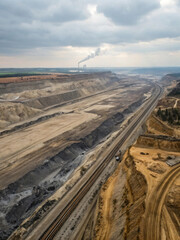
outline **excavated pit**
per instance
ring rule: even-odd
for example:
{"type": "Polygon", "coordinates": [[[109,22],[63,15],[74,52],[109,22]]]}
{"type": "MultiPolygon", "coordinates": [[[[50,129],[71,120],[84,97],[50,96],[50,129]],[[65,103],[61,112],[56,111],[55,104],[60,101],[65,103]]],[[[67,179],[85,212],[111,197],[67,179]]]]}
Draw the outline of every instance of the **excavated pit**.
{"type": "Polygon", "coordinates": [[[3,233],[2,231],[0,239],[6,239],[17,226],[32,213],[35,209],[44,199],[49,197],[53,193],[60,187],[61,187],[75,169],[83,162],[84,154],[100,142],[105,137],[116,129],[124,119],[123,113],[117,113],[111,118],[106,120],[97,128],[88,135],[83,138],[78,140],[78,143],[75,143],[69,146],[51,158],[44,161],[44,163],[32,171],[28,173],[20,179],[14,183],[10,184],[6,189],[0,191],[0,208],[3,215],[1,222],[7,221],[6,222],[3,227],[3,233]]]}
{"type": "MultiPolygon", "coordinates": [[[[10,234],[22,223],[24,219],[28,218],[43,201],[48,198],[70,178],[73,172],[78,166],[82,164],[87,153],[91,152],[100,142],[105,141],[108,136],[120,128],[121,124],[125,118],[142,104],[145,99],[143,95],[133,102],[127,100],[127,104],[122,111],[118,111],[120,105],[115,105],[115,109],[111,111],[95,111],[98,116],[101,116],[101,120],[94,121],[95,123],[86,130],[82,131],[79,136],[71,134],[72,129],[63,135],[67,143],[65,147],[61,147],[58,141],[61,141],[61,135],[57,136],[43,143],[48,142],[49,146],[56,144],[58,145],[50,150],[50,157],[45,157],[46,152],[42,154],[43,161],[34,168],[0,191],[0,226],[1,224],[0,237],[1,240],[7,239],[10,234]]],[[[106,72],[105,74],[92,74],[90,77],[86,75],[76,76],[56,77],[53,81],[53,88],[55,88],[55,95],[49,89],[50,87],[52,91],[52,84],[51,79],[44,79],[40,81],[35,81],[11,83],[6,83],[0,84],[0,93],[4,102],[7,98],[6,94],[11,93],[23,96],[16,100],[14,104],[22,104],[26,107],[36,109],[38,116],[34,119],[21,123],[22,119],[19,119],[20,123],[1,131],[0,136],[3,137],[12,133],[20,131],[26,131],[28,127],[53,119],[62,115],[66,115],[63,111],[49,112],[42,116],[41,111],[45,111],[49,108],[52,109],[58,105],[66,104],[69,100],[76,104],[81,98],[85,99],[91,96],[99,95],[98,91],[110,92],[109,87],[116,89],[121,81],[123,92],[126,92],[125,88],[132,88],[136,83],[126,83],[126,78],[118,78],[112,74],[108,76],[106,72]],[[46,92],[47,96],[42,96],[34,98],[25,99],[26,91],[35,90],[37,88],[46,92]],[[56,90],[60,83],[63,84],[63,89],[56,90]],[[84,86],[80,89],[76,90],[80,85],[84,86]],[[88,80],[90,84],[85,88],[88,80]],[[13,88],[16,84],[17,88],[13,88]]],[[[57,202],[54,200],[46,203],[41,211],[45,211],[57,202]]],[[[117,94],[113,96],[112,101],[118,101],[117,94]]],[[[144,92],[149,91],[149,87],[141,91],[144,92]]],[[[103,103],[111,103],[105,99],[103,103]]],[[[37,215],[34,217],[38,218],[41,217],[37,215]]],[[[72,111],[67,110],[67,114],[72,111]]],[[[39,150],[33,152],[34,155],[39,150]]],[[[28,160],[31,161],[30,154],[28,160]]],[[[129,90],[134,94],[133,90],[129,90]]],[[[94,110],[88,111],[93,112],[94,110]]]]}
{"type": "MultiPolygon", "coordinates": [[[[54,156],[49,159],[45,159],[44,163],[25,175],[17,181],[11,184],[5,189],[0,192],[0,207],[2,214],[1,218],[1,222],[3,225],[3,230],[1,233],[0,239],[4,240],[21,224],[23,220],[30,216],[40,203],[50,196],[59,188],[64,184],[73,172],[83,161],[85,154],[96,146],[100,142],[115,130],[120,128],[120,126],[124,119],[127,113],[130,113],[136,109],[142,102],[142,100],[137,102],[130,105],[129,108],[124,110],[123,113],[118,113],[114,115],[110,118],[106,120],[102,123],[98,127],[85,137],[78,140],[77,139],[78,143],[74,143],[58,153],[54,156]]],[[[54,202],[49,203],[50,205],[55,204],[55,200],[54,202]]]]}

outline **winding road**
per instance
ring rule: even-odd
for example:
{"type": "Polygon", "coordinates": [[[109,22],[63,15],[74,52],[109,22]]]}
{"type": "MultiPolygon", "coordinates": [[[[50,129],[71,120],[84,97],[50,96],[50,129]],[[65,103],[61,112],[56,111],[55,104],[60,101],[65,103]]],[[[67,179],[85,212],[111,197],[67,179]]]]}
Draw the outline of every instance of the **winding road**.
{"type": "Polygon", "coordinates": [[[161,238],[161,219],[162,211],[166,196],[169,190],[169,189],[177,177],[180,176],[180,165],[173,167],[165,176],[161,181],[160,183],[155,189],[152,193],[146,205],[145,221],[143,222],[145,223],[144,228],[144,238],[142,239],[149,240],[160,240],[161,238]]]}

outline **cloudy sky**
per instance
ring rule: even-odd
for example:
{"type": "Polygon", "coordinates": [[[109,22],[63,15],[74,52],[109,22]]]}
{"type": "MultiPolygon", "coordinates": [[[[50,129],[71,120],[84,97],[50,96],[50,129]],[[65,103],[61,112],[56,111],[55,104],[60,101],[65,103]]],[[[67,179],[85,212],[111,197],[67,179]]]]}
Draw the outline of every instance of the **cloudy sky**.
{"type": "Polygon", "coordinates": [[[77,67],[78,62],[84,59],[89,59],[84,63],[91,67],[120,67],[141,66],[145,67],[150,66],[180,66],[180,0],[84,0],[0,0],[0,67],[77,67]]]}

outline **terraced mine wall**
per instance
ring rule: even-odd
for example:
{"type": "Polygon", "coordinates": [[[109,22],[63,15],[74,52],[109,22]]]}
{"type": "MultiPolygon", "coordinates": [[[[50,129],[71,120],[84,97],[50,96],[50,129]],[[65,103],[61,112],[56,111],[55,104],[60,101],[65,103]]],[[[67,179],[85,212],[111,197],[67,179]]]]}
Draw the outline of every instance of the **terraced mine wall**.
{"type": "MultiPolygon", "coordinates": [[[[46,77],[45,79],[39,80],[38,76],[32,79],[33,78],[23,79],[25,80],[9,78],[8,81],[6,78],[4,82],[3,81],[1,78],[0,85],[0,96],[1,94],[10,93],[16,93],[21,92],[27,90],[42,89],[46,87],[50,86],[50,82],[53,81],[54,84],[71,82],[72,81],[89,80],[90,78],[92,79],[96,79],[96,78],[108,76],[109,73],[110,75],[110,72],[106,72],[102,73],[86,74],[66,75],[57,75],[56,78],[51,78],[51,76],[46,77]]],[[[111,77],[111,82],[113,79],[116,80],[118,79],[115,77],[111,77]]]]}
{"type": "MultiPolygon", "coordinates": [[[[142,172],[137,170],[137,160],[130,154],[131,148],[130,147],[125,154],[122,162],[112,175],[102,187],[96,206],[96,208],[86,228],[82,240],[92,239],[94,240],[103,239],[144,239],[144,214],[147,208],[147,196],[150,179],[148,183],[147,176],[142,172]]],[[[172,137],[160,135],[140,135],[134,146],[142,148],[144,147],[150,149],[161,149],[169,152],[180,152],[180,140],[172,137]]],[[[168,208],[175,213],[172,214],[179,216],[178,211],[179,205],[178,196],[179,187],[178,182],[172,188],[166,199],[168,208]]],[[[152,163],[146,168],[151,171],[150,175],[153,178],[157,178],[158,173],[160,175],[166,171],[163,167],[158,169],[158,165],[152,165],[152,163]],[[152,171],[157,174],[156,176],[152,175],[152,171]],[[156,168],[151,168],[152,166],[156,166],[156,168]]],[[[142,155],[146,155],[142,151],[142,155]]],[[[170,227],[172,229],[171,224],[170,227]]]]}
{"type": "Polygon", "coordinates": [[[58,189],[64,182],[76,167],[82,162],[83,158],[82,153],[89,150],[97,144],[101,140],[114,130],[123,121],[124,117],[122,113],[118,113],[105,121],[97,128],[91,133],[83,138],[78,140],[78,143],[75,143],[69,146],[51,158],[44,161],[44,164],[43,164],[32,171],[28,173],[20,179],[14,183],[10,184],[6,189],[0,191],[0,211],[4,214],[3,218],[5,219],[1,222],[5,223],[0,233],[0,239],[6,239],[17,226],[34,211],[34,210],[44,199],[48,197],[58,189]],[[51,174],[55,171],[57,171],[58,168],[59,170],[53,178],[53,180],[45,180],[47,176],[51,174]],[[4,202],[8,203],[5,207],[4,202]]]}
{"type": "Polygon", "coordinates": [[[79,98],[83,96],[80,91],[76,90],[72,91],[71,91],[55,95],[44,97],[43,97],[36,99],[30,100],[24,103],[27,105],[27,106],[39,109],[41,109],[54,105],[71,100],[73,100],[79,98]]]}
{"type": "Polygon", "coordinates": [[[102,239],[139,239],[139,232],[141,220],[145,210],[145,198],[147,190],[147,184],[146,180],[142,174],[137,170],[133,158],[129,154],[128,150],[124,157],[125,159],[123,165],[118,167],[111,177],[107,181],[102,187],[97,203],[95,213],[91,220],[91,224],[88,225],[85,231],[82,240],[90,239],[95,239],[93,240],[102,239]],[[110,205],[108,209],[106,209],[106,201],[109,201],[110,205]]]}
{"type": "MultiPolygon", "coordinates": [[[[11,94],[15,94],[19,93],[20,98],[9,101],[15,103],[20,103],[32,108],[41,109],[45,109],[55,105],[59,105],[67,102],[71,100],[75,100],[80,98],[87,97],[98,92],[106,90],[106,88],[110,87],[114,84],[115,87],[120,79],[114,75],[110,73],[96,73],[94,74],[88,74],[66,75],[57,75],[56,78],[50,79],[50,78],[38,80],[38,78],[35,80],[29,80],[22,82],[18,82],[0,83],[0,95],[11,93],[11,94]],[[28,92],[33,91],[46,91],[46,96],[39,96],[33,97],[33,93],[30,98],[23,97],[27,94],[25,93],[22,98],[21,95],[24,92],[28,92]],[[58,89],[59,93],[53,94],[51,89],[48,93],[48,88],[58,89]]],[[[4,102],[9,100],[3,99],[4,102]]]]}
{"type": "MultiPolygon", "coordinates": [[[[52,79],[50,78],[51,76],[34,76],[32,81],[30,80],[21,80],[21,82],[14,82],[0,83],[0,109],[1,113],[0,120],[0,129],[4,129],[12,124],[26,120],[29,118],[40,115],[45,111],[46,111],[50,108],[55,108],[59,106],[62,106],[70,102],[73,103],[89,97],[90,96],[99,94],[101,92],[109,91],[110,88],[114,87],[115,90],[118,87],[119,83],[122,79],[111,73],[96,73],[94,74],[88,74],[66,75],[52,75],[52,79]]],[[[10,77],[10,81],[12,81],[10,77]]]]}
{"type": "Polygon", "coordinates": [[[160,135],[141,135],[138,139],[136,145],[138,145],[142,147],[144,146],[147,147],[158,148],[164,150],[175,151],[179,152],[180,150],[180,139],[177,139],[172,137],[160,135]]]}
{"type": "MultiPolygon", "coordinates": [[[[83,160],[85,153],[90,150],[94,147],[107,136],[114,131],[119,128],[127,113],[131,112],[141,104],[143,100],[143,97],[141,101],[131,104],[128,108],[122,112],[117,113],[109,118],[103,122],[95,129],[87,135],[79,139],[74,143],[63,149],[60,152],[48,159],[45,159],[44,163],[15,182],[11,184],[5,189],[0,192],[0,209],[2,213],[1,220],[3,227],[0,233],[0,239],[5,239],[21,224],[23,220],[30,216],[33,212],[39,205],[43,201],[54,193],[57,189],[63,185],[73,171],[80,165],[83,160]],[[52,178],[48,178],[49,175],[52,178]]],[[[54,202],[47,202],[47,208],[56,203],[54,202]]],[[[41,213],[46,211],[46,207],[41,210],[41,213]]],[[[36,215],[36,219],[40,217],[39,215],[36,215]]]]}
{"type": "Polygon", "coordinates": [[[165,135],[169,135],[171,136],[175,135],[174,130],[175,129],[173,129],[167,125],[166,125],[159,119],[158,119],[153,113],[149,119],[148,118],[147,124],[149,133],[154,133],[154,131],[158,132],[165,135]]]}
{"type": "Polygon", "coordinates": [[[22,82],[18,83],[20,82],[14,83],[0,83],[0,95],[8,93],[17,93],[27,90],[29,90],[42,89],[46,87],[44,82],[42,81],[28,81],[26,82],[22,82]]]}

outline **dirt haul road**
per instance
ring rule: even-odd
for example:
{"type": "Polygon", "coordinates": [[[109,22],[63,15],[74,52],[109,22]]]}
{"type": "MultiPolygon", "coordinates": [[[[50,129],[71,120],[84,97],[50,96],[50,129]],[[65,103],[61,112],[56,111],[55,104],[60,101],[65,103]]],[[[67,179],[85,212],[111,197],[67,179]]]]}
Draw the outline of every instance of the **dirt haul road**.
{"type": "Polygon", "coordinates": [[[175,166],[177,167],[173,167],[173,169],[168,172],[164,178],[156,188],[151,195],[146,205],[145,223],[144,230],[144,239],[147,240],[157,240],[161,239],[161,218],[163,206],[164,205],[166,196],[169,190],[169,189],[177,177],[180,176],[180,166],[175,166]]]}

